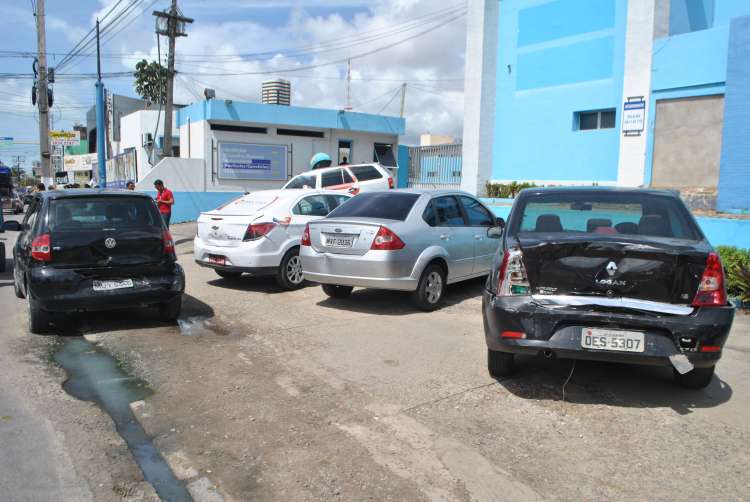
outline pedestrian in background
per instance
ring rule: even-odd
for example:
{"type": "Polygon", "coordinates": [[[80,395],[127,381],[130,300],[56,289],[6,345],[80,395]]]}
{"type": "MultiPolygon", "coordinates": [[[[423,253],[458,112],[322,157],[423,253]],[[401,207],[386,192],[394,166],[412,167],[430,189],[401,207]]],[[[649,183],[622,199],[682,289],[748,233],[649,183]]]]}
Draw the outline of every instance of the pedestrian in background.
{"type": "Polygon", "coordinates": [[[172,207],[175,203],[172,191],[165,187],[163,181],[158,178],[154,183],[154,187],[156,188],[157,192],[156,200],[158,208],[166,224],[168,229],[170,225],[172,207]]]}

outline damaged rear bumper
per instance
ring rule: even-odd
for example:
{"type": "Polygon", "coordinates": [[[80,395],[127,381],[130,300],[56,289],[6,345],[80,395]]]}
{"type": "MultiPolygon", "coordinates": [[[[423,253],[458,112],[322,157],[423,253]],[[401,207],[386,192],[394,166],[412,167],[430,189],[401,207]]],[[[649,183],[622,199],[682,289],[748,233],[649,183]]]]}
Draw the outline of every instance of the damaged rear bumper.
{"type": "Polygon", "coordinates": [[[483,314],[486,343],[490,350],[521,354],[535,355],[551,351],[556,357],[565,358],[652,365],[671,366],[670,356],[684,353],[695,367],[714,366],[721,356],[721,350],[710,352],[700,352],[700,346],[723,347],[730,331],[734,315],[734,308],[728,307],[699,308],[687,315],[680,315],[612,308],[595,308],[585,305],[544,305],[527,296],[499,297],[486,290],[483,295],[483,314]],[[584,328],[603,328],[644,332],[644,352],[628,352],[586,349],[581,347],[581,335],[584,328]],[[507,331],[524,333],[525,338],[503,338],[500,334],[507,331]],[[680,339],[695,340],[695,347],[681,348],[680,339]]]}

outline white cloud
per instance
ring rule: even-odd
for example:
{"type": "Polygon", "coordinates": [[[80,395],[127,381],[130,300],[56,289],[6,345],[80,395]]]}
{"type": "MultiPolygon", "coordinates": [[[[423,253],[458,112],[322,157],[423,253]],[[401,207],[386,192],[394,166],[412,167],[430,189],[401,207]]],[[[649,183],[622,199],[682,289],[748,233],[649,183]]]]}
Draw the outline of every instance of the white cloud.
{"type": "MultiPolygon", "coordinates": [[[[314,16],[299,5],[312,4],[305,0],[288,0],[282,3],[295,5],[287,23],[280,27],[271,27],[236,16],[224,22],[206,22],[189,10],[190,2],[180,6],[186,15],[195,17],[195,23],[188,27],[188,37],[178,39],[177,50],[179,77],[176,81],[176,102],[193,102],[207,86],[216,88],[218,98],[259,101],[261,81],[279,75],[292,81],[293,105],[327,108],[342,108],[346,103],[345,63],[325,66],[315,66],[358,55],[409,37],[442,21],[448,23],[431,32],[369,56],[352,60],[352,101],[357,111],[398,115],[400,102],[398,95],[388,104],[403,81],[407,81],[406,107],[407,131],[405,142],[414,143],[422,132],[445,133],[461,138],[463,111],[463,59],[465,44],[465,18],[458,15],[461,4],[447,0],[381,0],[370,2],[368,11],[356,14],[348,20],[337,14],[314,16]],[[302,58],[288,57],[283,49],[311,46],[337,49],[309,54],[302,58]],[[408,25],[403,23],[454,7],[458,8],[454,14],[408,25]],[[263,75],[219,76],[215,73],[271,72],[263,75]],[[367,34],[382,36],[365,44],[352,44],[367,34]],[[271,51],[268,56],[240,59],[238,55],[271,51]],[[278,75],[274,71],[310,66],[317,67],[278,75]],[[341,48],[346,43],[352,47],[341,48]]],[[[136,40],[132,38],[120,42],[121,48],[136,56],[156,59],[156,46],[145,52],[133,50],[136,40]]],[[[122,63],[129,69],[133,67],[133,59],[122,63]]],[[[334,6],[359,2],[334,1],[334,6]]],[[[166,47],[163,39],[161,57],[165,57],[166,47]]]]}

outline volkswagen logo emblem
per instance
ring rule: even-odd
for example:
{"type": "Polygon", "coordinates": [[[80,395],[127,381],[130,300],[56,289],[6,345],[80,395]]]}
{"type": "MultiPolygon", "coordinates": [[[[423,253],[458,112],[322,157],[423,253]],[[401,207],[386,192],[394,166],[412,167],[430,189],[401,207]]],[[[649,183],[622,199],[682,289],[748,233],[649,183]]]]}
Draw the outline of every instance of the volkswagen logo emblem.
{"type": "Polygon", "coordinates": [[[618,269],[617,265],[614,261],[610,261],[608,265],[606,266],[606,270],[609,276],[614,276],[618,269]]]}
{"type": "Polygon", "coordinates": [[[117,244],[117,243],[115,239],[110,237],[110,238],[105,239],[104,243],[106,248],[110,249],[114,248],[117,244]]]}

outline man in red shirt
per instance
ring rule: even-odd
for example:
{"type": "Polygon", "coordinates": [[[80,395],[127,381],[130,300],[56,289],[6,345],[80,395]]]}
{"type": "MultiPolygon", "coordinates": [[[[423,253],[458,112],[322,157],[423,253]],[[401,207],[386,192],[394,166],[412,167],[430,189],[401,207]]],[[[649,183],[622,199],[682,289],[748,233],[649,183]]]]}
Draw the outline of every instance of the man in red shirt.
{"type": "Polygon", "coordinates": [[[156,198],[158,208],[166,224],[168,229],[170,224],[172,206],[174,205],[174,196],[171,190],[165,187],[163,181],[158,179],[154,182],[154,186],[158,192],[156,198]]]}

